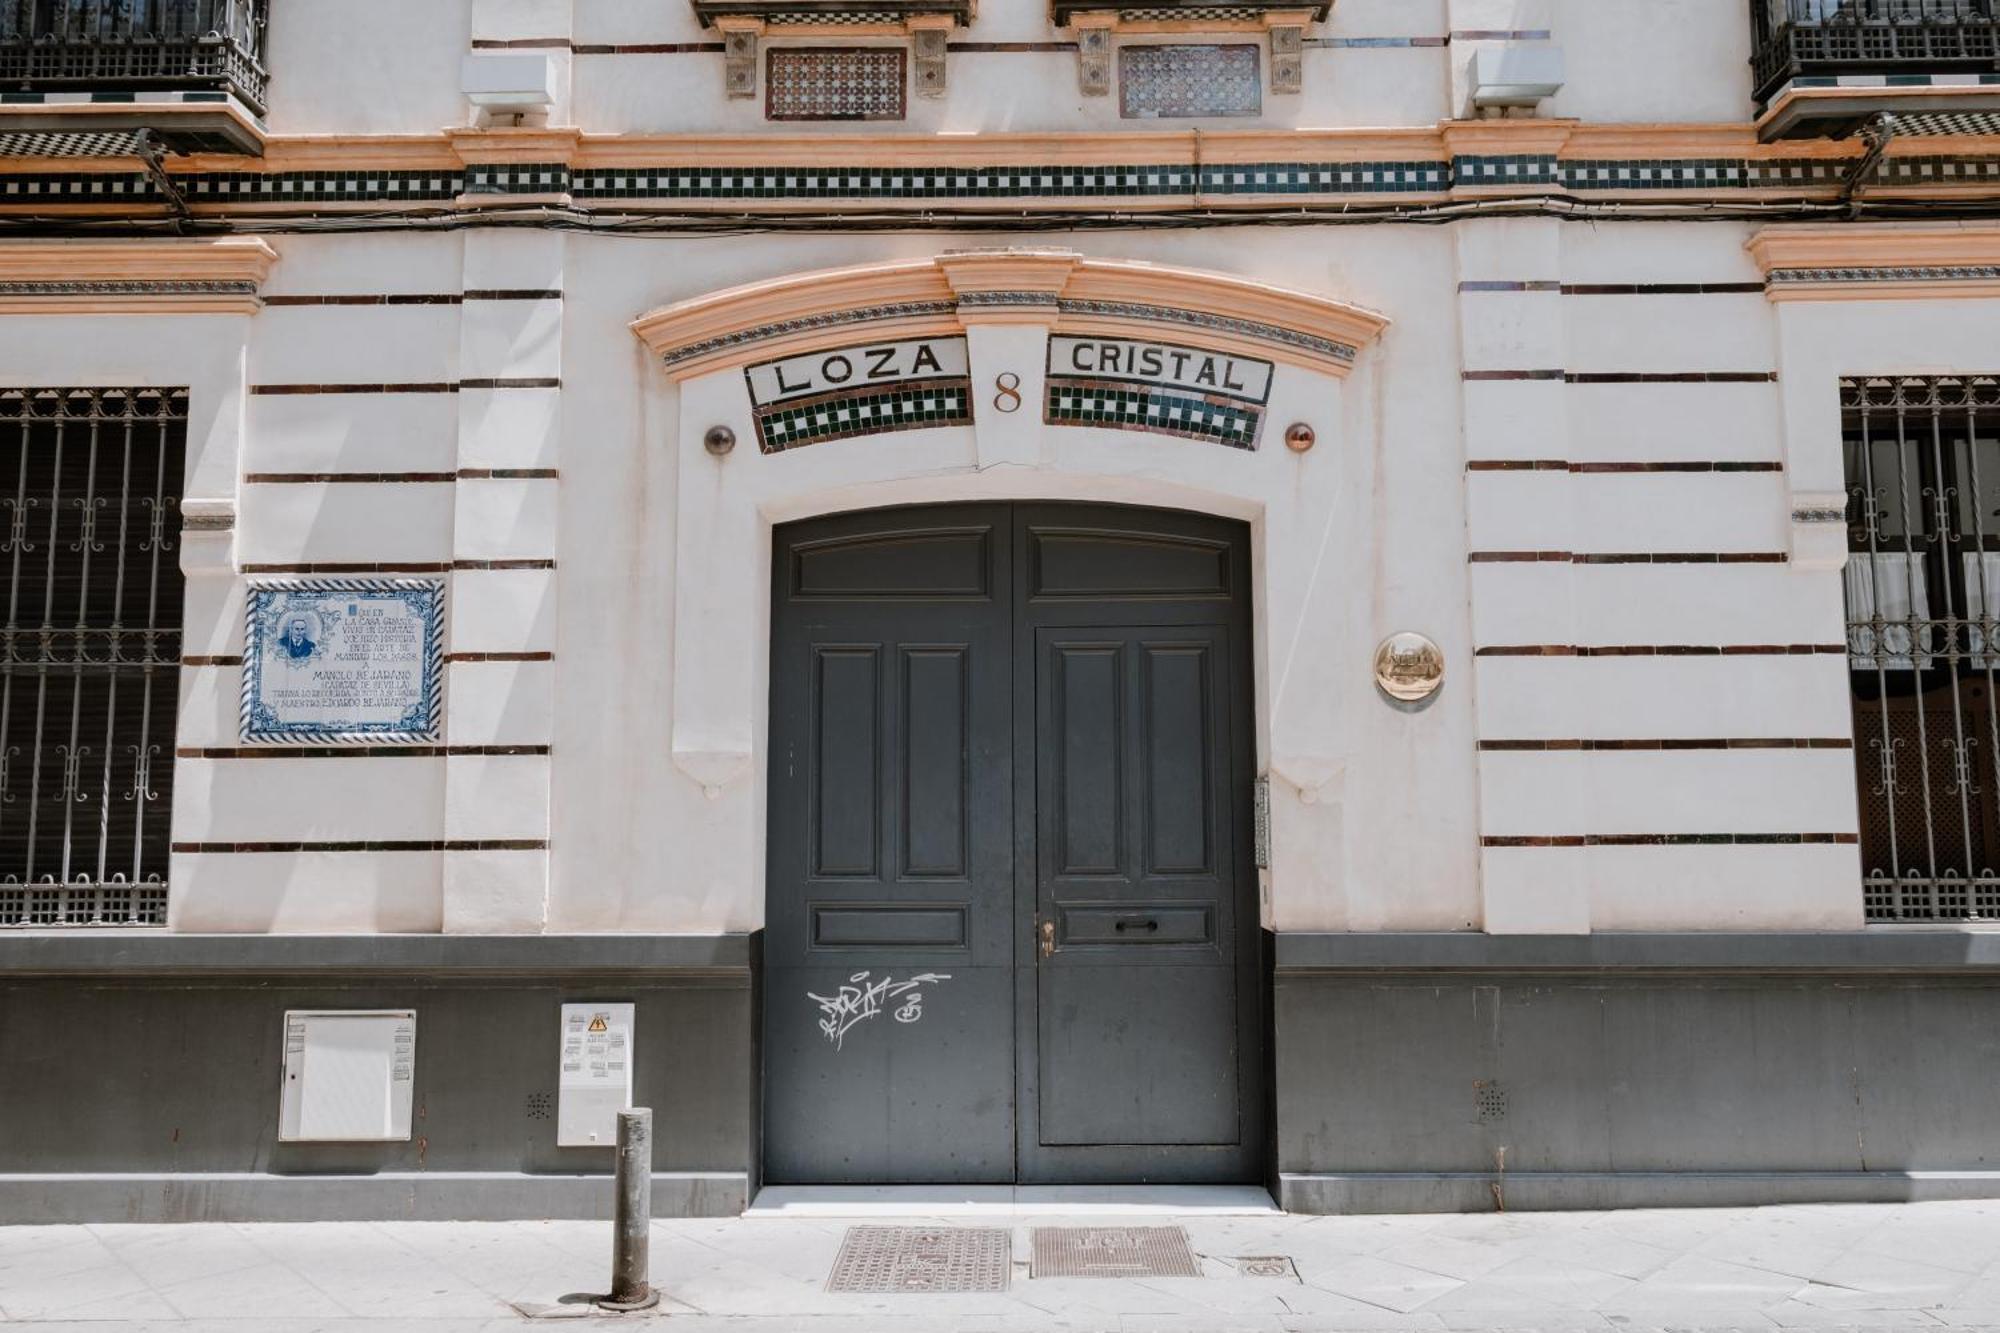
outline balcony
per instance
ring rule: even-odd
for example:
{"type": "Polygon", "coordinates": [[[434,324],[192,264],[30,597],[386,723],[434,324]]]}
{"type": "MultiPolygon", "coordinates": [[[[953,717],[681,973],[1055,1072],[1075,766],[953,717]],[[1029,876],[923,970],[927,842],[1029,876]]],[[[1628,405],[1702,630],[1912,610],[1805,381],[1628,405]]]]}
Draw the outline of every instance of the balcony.
{"type": "Polygon", "coordinates": [[[140,130],[151,130],[166,146],[183,151],[258,152],[262,141],[255,123],[264,113],[268,80],[263,55],[268,0],[0,0],[0,133],[48,135],[51,152],[88,155],[90,147],[65,140],[101,137],[106,145],[140,130]]]}
{"type": "Polygon", "coordinates": [[[1993,112],[2000,97],[2000,0],[1751,0],[1754,96],[1766,109],[1762,135],[1765,139],[1847,134],[1878,111],[1928,113],[1993,112]]]}

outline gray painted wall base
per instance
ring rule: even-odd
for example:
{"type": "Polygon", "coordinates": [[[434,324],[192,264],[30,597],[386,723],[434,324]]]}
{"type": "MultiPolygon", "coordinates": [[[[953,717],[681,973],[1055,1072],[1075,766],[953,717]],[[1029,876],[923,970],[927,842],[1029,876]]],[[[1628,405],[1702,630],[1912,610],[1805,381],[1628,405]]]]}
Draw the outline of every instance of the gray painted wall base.
{"type": "Polygon", "coordinates": [[[1421,1173],[1281,1174],[1279,1204],[1288,1212],[1325,1214],[1463,1212],[1497,1211],[1501,1201],[1506,1211],[1594,1210],[1635,1207],[1734,1207],[1805,1203],[1900,1202],[2000,1198],[2000,1172],[1918,1172],[1550,1172],[1515,1174],[1421,1173]]]}
{"type": "MultiPolygon", "coordinates": [[[[609,1174],[548,1175],[507,1172],[386,1172],[372,1175],[288,1175],[257,1173],[119,1174],[94,1175],[0,1174],[0,1224],[67,1224],[89,1222],[483,1221],[611,1218],[614,1186],[609,1174]]],[[[748,1203],[748,1175],[741,1172],[656,1172],[652,1180],[654,1217],[717,1217],[738,1215],[748,1203]]]]}

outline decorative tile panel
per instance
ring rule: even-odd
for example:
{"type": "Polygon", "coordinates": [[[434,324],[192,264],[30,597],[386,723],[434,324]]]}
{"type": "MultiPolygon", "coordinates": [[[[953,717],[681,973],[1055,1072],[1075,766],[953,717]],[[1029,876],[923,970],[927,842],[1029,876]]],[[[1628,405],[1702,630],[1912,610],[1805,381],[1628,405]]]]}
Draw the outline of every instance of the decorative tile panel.
{"type": "Polygon", "coordinates": [[[1255,450],[1262,414],[1261,408],[1205,395],[1052,376],[1047,385],[1044,419],[1048,424],[1143,431],[1211,442],[1242,450],[1255,450]]]}
{"type": "Polygon", "coordinates": [[[767,76],[767,118],[779,121],[868,121],[903,120],[906,113],[906,52],[899,48],[789,48],[769,50],[767,76]]]}
{"type": "Polygon", "coordinates": [[[1124,119],[1147,119],[1169,117],[1248,117],[1261,113],[1261,85],[1257,45],[1173,44],[1123,47],[1119,50],[1120,112],[1124,119]]]}
{"type": "Polygon", "coordinates": [[[972,424],[969,381],[962,379],[943,379],[908,385],[833,394],[757,411],[756,419],[760,450],[767,454],[838,439],[916,429],[972,424]]]}

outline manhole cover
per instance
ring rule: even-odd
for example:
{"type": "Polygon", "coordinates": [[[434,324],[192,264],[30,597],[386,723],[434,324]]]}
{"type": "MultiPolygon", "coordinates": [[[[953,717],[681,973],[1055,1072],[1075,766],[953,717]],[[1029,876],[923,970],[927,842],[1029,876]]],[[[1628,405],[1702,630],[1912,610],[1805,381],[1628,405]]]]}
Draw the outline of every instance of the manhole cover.
{"type": "Polygon", "coordinates": [[[1237,1258],[1235,1262],[1240,1276],[1250,1278],[1261,1278],[1299,1281],[1294,1263],[1289,1257],[1281,1256],[1246,1256],[1237,1258]]]}
{"type": "Polygon", "coordinates": [[[849,1227],[825,1288],[830,1292],[875,1293],[994,1292],[1007,1290],[1011,1266],[1011,1232],[1001,1228],[923,1228],[876,1226],[849,1227]]]}
{"type": "Polygon", "coordinates": [[[1200,1271],[1183,1230],[1175,1227],[1091,1228],[1047,1227],[1032,1230],[1032,1278],[1077,1277],[1200,1277],[1200,1271]]]}

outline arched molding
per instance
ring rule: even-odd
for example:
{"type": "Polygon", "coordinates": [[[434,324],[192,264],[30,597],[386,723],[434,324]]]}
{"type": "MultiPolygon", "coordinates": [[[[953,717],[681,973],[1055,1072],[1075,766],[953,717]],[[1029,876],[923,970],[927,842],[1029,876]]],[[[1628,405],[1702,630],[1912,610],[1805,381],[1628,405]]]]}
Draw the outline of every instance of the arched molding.
{"type": "Polygon", "coordinates": [[[1224,274],[1133,261],[1090,259],[1064,248],[948,252],[928,259],[892,261],[785,276],[678,302],[643,316],[631,325],[676,382],[774,357],[855,341],[959,333],[978,325],[1033,324],[1059,332],[1173,341],[1179,337],[1344,379],[1360,354],[1389,324],[1380,314],[1343,302],[1224,274]]]}

